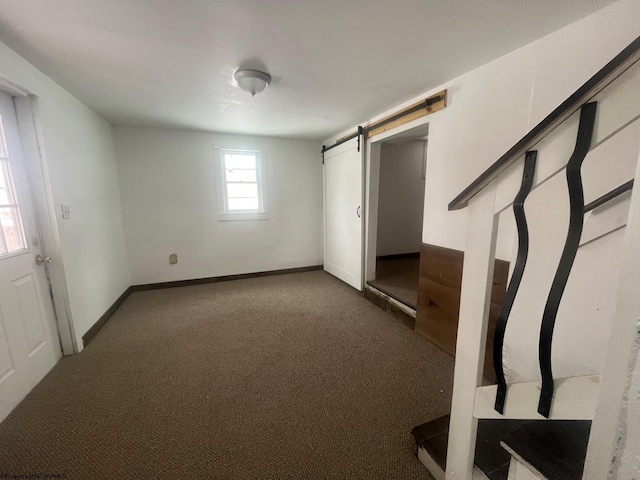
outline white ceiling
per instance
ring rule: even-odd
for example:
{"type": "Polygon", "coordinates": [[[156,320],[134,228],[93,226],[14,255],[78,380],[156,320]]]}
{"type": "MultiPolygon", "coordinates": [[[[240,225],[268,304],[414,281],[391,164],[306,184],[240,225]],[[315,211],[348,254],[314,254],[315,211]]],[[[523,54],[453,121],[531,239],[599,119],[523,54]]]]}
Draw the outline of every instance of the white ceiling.
{"type": "Polygon", "coordinates": [[[113,124],[155,126],[286,137],[322,139],[364,121],[507,52],[554,31],[606,5],[614,0],[165,0],[0,0],[0,39],[113,124]],[[240,66],[266,69],[274,80],[265,92],[253,98],[234,86],[233,72],[240,66]]]}

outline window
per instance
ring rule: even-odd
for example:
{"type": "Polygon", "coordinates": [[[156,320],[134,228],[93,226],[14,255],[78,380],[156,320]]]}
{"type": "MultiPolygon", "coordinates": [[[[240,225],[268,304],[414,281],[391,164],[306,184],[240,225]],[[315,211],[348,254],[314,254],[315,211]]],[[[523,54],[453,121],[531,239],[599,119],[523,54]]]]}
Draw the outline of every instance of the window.
{"type": "Polygon", "coordinates": [[[11,167],[7,151],[2,118],[0,115],[0,228],[0,257],[26,249],[26,245],[25,238],[19,206],[16,196],[11,173],[11,167]]]}
{"type": "Polygon", "coordinates": [[[265,159],[262,151],[244,150],[216,149],[215,157],[217,165],[219,179],[217,183],[218,188],[219,220],[252,220],[269,218],[267,204],[265,159]]]}

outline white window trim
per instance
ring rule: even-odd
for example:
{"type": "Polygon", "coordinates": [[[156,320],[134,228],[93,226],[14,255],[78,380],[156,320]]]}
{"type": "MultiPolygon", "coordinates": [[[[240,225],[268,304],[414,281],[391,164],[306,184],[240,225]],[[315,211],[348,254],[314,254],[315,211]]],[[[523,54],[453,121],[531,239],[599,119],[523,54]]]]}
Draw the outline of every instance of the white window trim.
{"type": "Polygon", "coordinates": [[[214,160],[216,184],[216,192],[218,208],[217,221],[267,220],[270,219],[269,206],[268,183],[267,152],[267,148],[224,148],[214,147],[214,160]],[[258,196],[260,207],[260,211],[242,212],[228,212],[226,208],[225,183],[225,179],[224,164],[221,153],[222,151],[243,152],[255,152],[259,153],[257,165],[257,174],[258,196]]]}

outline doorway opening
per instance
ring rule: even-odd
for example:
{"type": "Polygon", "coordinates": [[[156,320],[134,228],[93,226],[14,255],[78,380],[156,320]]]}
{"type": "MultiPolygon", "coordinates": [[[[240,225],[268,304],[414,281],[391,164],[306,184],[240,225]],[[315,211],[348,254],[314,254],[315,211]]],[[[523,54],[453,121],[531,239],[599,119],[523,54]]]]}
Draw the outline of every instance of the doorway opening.
{"type": "Polygon", "coordinates": [[[368,285],[378,290],[410,308],[415,310],[417,305],[419,272],[425,189],[428,133],[428,123],[374,143],[379,146],[372,150],[371,160],[378,165],[371,165],[371,176],[377,175],[377,179],[371,179],[372,186],[377,184],[377,192],[371,191],[372,197],[377,195],[377,211],[370,214],[376,217],[368,233],[376,237],[374,242],[369,242],[368,263],[373,268],[367,275],[368,285]]]}

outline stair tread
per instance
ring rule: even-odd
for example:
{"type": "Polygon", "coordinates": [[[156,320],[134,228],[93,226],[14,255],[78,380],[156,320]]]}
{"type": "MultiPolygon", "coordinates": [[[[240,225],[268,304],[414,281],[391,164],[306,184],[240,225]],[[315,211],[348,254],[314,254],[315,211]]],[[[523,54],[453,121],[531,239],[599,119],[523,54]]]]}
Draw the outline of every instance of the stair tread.
{"type": "MultiPolygon", "coordinates": [[[[474,464],[491,480],[506,480],[508,476],[508,467],[512,454],[535,469],[546,478],[568,480],[581,478],[590,431],[591,420],[543,420],[479,419],[474,464]]],[[[446,460],[448,440],[449,414],[438,418],[415,427],[412,431],[416,441],[416,448],[423,448],[443,471],[446,469],[446,460]]]]}
{"type": "Polygon", "coordinates": [[[583,470],[591,425],[591,421],[585,420],[568,420],[544,421],[536,420],[532,424],[506,435],[502,441],[503,446],[516,456],[538,471],[541,475],[551,480],[556,479],[570,480],[575,479],[581,479],[583,470]]]}
{"type": "Polygon", "coordinates": [[[425,439],[422,446],[430,455],[442,470],[446,471],[446,461],[448,442],[448,432],[444,432],[425,439]]]}
{"type": "Polygon", "coordinates": [[[509,453],[501,447],[500,441],[513,432],[527,427],[532,421],[530,420],[479,420],[478,427],[474,464],[491,480],[506,480],[508,473],[508,467],[511,457],[509,453]]]}
{"type": "Polygon", "coordinates": [[[416,438],[416,442],[420,442],[422,440],[444,432],[448,432],[450,415],[447,414],[425,423],[417,426],[412,429],[411,433],[416,438]]]}
{"type": "MultiPolygon", "coordinates": [[[[475,453],[475,465],[491,480],[506,480],[508,476],[508,467],[511,457],[509,453],[500,446],[500,441],[509,434],[529,424],[532,420],[481,420],[478,425],[478,434],[475,453]]],[[[413,428],[412,433],[416,439],[416,448],[423,448],[443,471],[446,469],[446,461],[448,438],[449,414],[413,428]]]]}
{"type": "Polygon", "coordinates": [[[448,438],[449,420],[450,416],[448,414],[417,426],[413,428],[411,432],[415,439],[416,449],[422,448],[428,452],[433,459],[443,471],[445,470],[448,438]]]}

